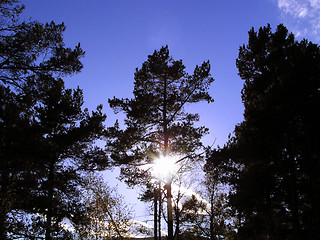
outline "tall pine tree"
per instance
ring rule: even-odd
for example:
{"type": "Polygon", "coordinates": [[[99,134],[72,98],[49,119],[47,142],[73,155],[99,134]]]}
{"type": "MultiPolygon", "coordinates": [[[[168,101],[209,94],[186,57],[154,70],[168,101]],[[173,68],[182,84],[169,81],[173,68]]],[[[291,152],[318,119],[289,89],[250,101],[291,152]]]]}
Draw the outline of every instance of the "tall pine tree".
{"type": "Polygon", "coordinates": [[[219,167],[227,170],[224,175],[236,189],[231,197],[231,202],[238,213],[242,221],[239,231],[238,239],[317,239],[319,235],[320,215],[319,201],[320,181],[319,175],[320,169],[319,160],[320,154],[318,137],[320,133],[319,124],[320,120],[317,112],[320,108],[320,47],[304,39],[300,42],[296,41],[293,34],[289,34],[287,29],[283,25],[279,25],[276,31],[272,32],[269,25],[256,32],[253,28],[249,33],[249,43],[240,48],[237,64],[240,76],[244,81],[244,86],[242,92],[242,99],[245,107],[244,121],[235,128],[235,135],[223,149],[219,149],[214,151],[208,161],[208,169],[219,167]]]}
{"type": "MultiPolygon", "coordinates": [[[[174,155],[181,155],[188,156],[189,159],[196,160],[197,156],[197,151],[203,146],[200,140],[202,136],[208,133],[208,129],[202,126],[198,128],[193,124],[199,120],[199,115],[186,112],[185,107],[189,104],[203,101],[214,102],[208,91],[209,87],[213,80],[210,74],[210,66],[209,62],[204,62],[200,67],[197,65],[192,75],[187,74],[181,60],[176,61],[170,56],[168,47],[166,46],[148,56],[148,59],[142,65],[140,69],[136,68],[133,95],[135,96],[131,99],[122,99],[114,98],[109,100],[110,107],[116,111],[125,113],[124,128],[123,130],[118,122],[112,127],[108,128],[107,135],[109,138],[107,141],[107,147],[111,154],[111,158],[114,162],[114,164],[122,166],[122,176],[128,180],[135,182],[139,182],[139,178],[148,176],[151,173],[147,173],[138,166],[152,163],[155,157],[174,155]]],[[[169,215],[169,238],[172,234],[172,222],[169,215]]],[[[168,190],[168,196],[167,204],[171,204],[170,190],[168,190]]],[[[167,184],[168,189],[171,185],[167,184]]]]}
{"type": "Polygon", "coordinates": [[[81,171],[102,168],[107,164],[105,153],[92,145],[99,137],[103,130],[103,122],[105,118],[100,106],[91,114],[86,110],[82,110],[83,100],[82,92],[79,88],[75,90],[65,89],[62,77],[79,72],[82,68],[81,57],[85,54],[79,45],[72,49],[65,46],[63,40],[64,24],[47,23],[43,24],[35,21],[19,22],[19,15],[24,7],[15,0],[0,1],[0,104],[0,229],[0,239],[7,239],[9,234],[25,238],[32,238],[45,235],[46,239],[57,237],[64,230],[60,228],[61,221],[66,217],[75,222],[80,220],[81,208],[76,186],[82,182],[80,175],[81,171]],[[25,225],[29,222],[23,220],[27,213],[32,219],[31,229],[25,225]]]}

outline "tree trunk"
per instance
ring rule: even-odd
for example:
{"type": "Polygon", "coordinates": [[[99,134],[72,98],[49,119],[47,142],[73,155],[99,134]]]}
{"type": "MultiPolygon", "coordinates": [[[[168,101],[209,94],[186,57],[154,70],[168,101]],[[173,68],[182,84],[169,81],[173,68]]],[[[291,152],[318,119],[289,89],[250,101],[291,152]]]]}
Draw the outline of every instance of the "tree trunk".
{"type": "Polygon", "coordinates": [[[168,240],[173,240],[173,227],[172,210],[172,202],[171,187],[171,183],[170,183],[168,184],[167,185],[167,203],[168,219],[168,240]]]}
{"type": "Polygon", "coordinates": [[[158,195],[159,193],[158,197],[159,203],[158,221],[158,228],[159,234],[158,232],[159,240],[161,240],[161,218],[162,202],[162,197],[161,188],[161,184],[159,181],[158,195]]]}
{"type": "Polygon", "coordinates": [[[158,221],[157,213],[158,209],[157,208],[158,196],[156,187],[154,187],[154,240],[157,240],[157,231],[158,233],[157,226],[157,219],[158,221]]]}
{"type": "Polygon", "coordinates": [[[7,235],[6,222],[7,215],[9,202],[8,203],[7,185],[7,181],[5,179],[7,174],[5,172],[3,181],[5,183],[1,183],[0,201],[0,239],[7,239],[7,235]]]}
{"type": "Polygon", "coordinates": [[[210,238],[211,240],[215,240],[216,238],[215,239],[214,228],[214,215],[213,217],[214,211],[214,195],[215,194],[211,193],[210,198],[210,238]]]}
{"type": "MultiPolygon", "coordinates": [[[[168,148],[169,142],[167,130],[168,125],[167,118],[167,78],[165,75],[164,82],[164,88],[163,117],[163,123],[164,143],[164,156],[167,156],[168,154],[168,148]]],[[[171,180],[169,180],[169,182],[167,184],[167,202],[168,222],[168,240],[173,240],[173,226],[172,211],[172,207],[171,184],[171,180]]]]}
{"type": "Polygon", "coordinates": [[[181,239],[180,232],[180,211],[178,207],[178,199],[176,203],[177,204],[175,208],[175,216],[176,214],[175,218],[176,224],[175,228],[174,239],[179,240],[181,239]]]}
{"type": "Polygon", "coordinates": [[[46,217],[46,223],[45,240],[51,240],[52,225],[53,209],[53,193],[54,189],[53,185],[54,181],[54,160],[52,159],[50,159],[49,173],[48,176],[48,203],[46,217]]]}

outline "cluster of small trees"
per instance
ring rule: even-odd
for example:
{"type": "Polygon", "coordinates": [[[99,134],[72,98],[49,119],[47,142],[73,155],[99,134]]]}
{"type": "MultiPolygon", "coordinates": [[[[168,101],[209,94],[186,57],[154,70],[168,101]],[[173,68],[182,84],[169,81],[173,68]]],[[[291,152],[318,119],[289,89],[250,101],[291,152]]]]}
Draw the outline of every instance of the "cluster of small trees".
{"type": "Polygon", "coordinates": [[[131,186],[140,185],[144,189],[141,199],[153,203],[154,211],[154,237],[160,239],[162,216],[168,223],[169,237],[179,239],[316,239],[319,234],[320,219],[319,196],[320,186],[319,137],[320,77],[320,47],[306,40],[296,41],[283,25],[279,25],[274,34],[269,26],[249,31],[249,43],[240,48],[237,63],[240,77],[245,81],[242,93],[242,99],[245,107],[244,121],[235,127],[234,135],[223,148],[214,149],[206,148],[206,155],[201,154],[204,148],[201,138],[208,133],[208,128],[196,126],[200,115],[186,112],[186,105],[203,101],[214,102],[208,91],[212,81],[209,61],[196,67],[192,75],[186,73],[182,60],[176,61],[171,57],[167,46],[155,51],[135,73],[133,99],[109,98],[109,105],[116,112],[123,112],[125,116],[123,129],[118,121],[112,126],[106,128],[103,124],[106,117],[100,105],[91,113],[83,107],[82,89],[66,89],[62,77],[77,73],[82,69],[81,58],[85,53],[79,45],[72,49],[65,46],[63,40],[64,25],[52,23],[43,24],[35,21],[19,22],[19,15],[24,7],[16,0],[5,0],[0,3],[0,239],[93,239],[124,238],[132,225],[130,211],[121,201],[121,197],[106,185],[94,172],[114,166],[121,167],[121,178],[131,186]],[[205,176],[199,192],[187,197],[181,188],[171,197],[171,185],[175,183],[178,187],[184,180],[183,175],[198,162],[205,162],[205,176]],[[166,182],[156,181],[149,167],[157,157],[179,155],[177,163],[180,167],[175,175],[166,182]],[[106,140],[106,148],[100,148],[94,143],[99,139],[106,140]],[[163,209],[165,204],[168,209],[168,216],[163,209]]]}

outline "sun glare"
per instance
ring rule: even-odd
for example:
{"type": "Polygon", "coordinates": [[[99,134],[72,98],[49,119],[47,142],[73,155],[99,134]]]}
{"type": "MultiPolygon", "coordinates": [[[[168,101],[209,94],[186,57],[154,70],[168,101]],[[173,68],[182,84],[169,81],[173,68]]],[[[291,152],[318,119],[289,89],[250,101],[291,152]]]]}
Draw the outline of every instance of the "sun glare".
{"type": "Polygon", "coordinates": [[[177,160],[177,158],[176,157],[168,156],[160,156],[160,157],[155,159],[153,165],[153,169],[152,171],[154,176],[158,179],[166,182],[170,180],[172,180],[173,175],[174,176],[178,169],[178,165],[176,164],[177,160]]]}

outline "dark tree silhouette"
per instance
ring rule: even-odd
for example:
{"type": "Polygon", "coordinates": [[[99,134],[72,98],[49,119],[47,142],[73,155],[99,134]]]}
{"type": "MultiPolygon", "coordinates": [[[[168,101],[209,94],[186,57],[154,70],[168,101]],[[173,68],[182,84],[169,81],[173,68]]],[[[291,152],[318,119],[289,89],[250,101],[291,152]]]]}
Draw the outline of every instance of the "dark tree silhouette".
{"type": "MultiPolygon", "coordinates": [[[[213,100],[209,94],[208,89],[213,80],[210,74],[210,66],[209,62],[204,62],[200,67],[197,65],[192,75],[187,74],[181,60],[177,61],[173,60],[170,56],[168,47],[166,46],[148,56],[148,60],[143,63],[141,68],[136,70],[133,94],[135,96],[131,99],[122,99],[114,98],[109,100],[110,107],[116,111],[125,113],[125,127],[122,131],[118,122],[107,131],[107,147],[111,154],[114,164],[122,166],[122,176],[130,182],[137,183],[147,175],[138,167],[145,164],[151,163],[152,159],[161,155],[183,154],[194,160],[197,158],[196,151],[202,148],[201,137],[208,132],[207,128],[193,126],[199,119],[198,114],[187,113],[184,108],[187,104],[200,102],[203,101],[212,102],[213,100]]],[[[172,235],[172,222],[169,215],[169,235],[172,235]]],[[[171,205],[171,200],[166,201],[171,205]]],[[[169,189],[171,184],[166,185],[169,189]]],[[[171,199],[170,193],[167,197],[171,199]]]]}
{"type": "Polygon", "coordinates": [[[77,184],[81,184],[80,172],[104,167],[107,163],[105,153],[91,144],[103,133],[103,123],[105,116],[101,111],[101,105],[91,114],[86,110],[82,110],[83,100],[82,90],[78,89],[65,89],[64,82],[60,77],[79,72],[82,68],[80,58],[85,54],[78,44],[74,49],[65,47],[62,34],[65,29],[65,25],[52,23],[44,24],[33,21],[27,22],[19,22],[19,15],[24,7],[18,5],[18,1],[0,1],[0,4],[0,128],[0,239],[7,239],[9,233],[18,236],[31,239],[36,236],[45,235],[46,239],[60,237],[63,230],[59,225],[65,216],[75,222],[80,221],[81,209],[77,188],[77,184]],[[31,229],[25,225],[28,221],[20,220],[28,214],[32,216],[31,229]]]}
{"type": "Polygon", "coordinates": [[[253,28],[249,33],[249,43],[240,48],[237,64],[240,76],[244,81],[244,86],[242,92],[242,99],[245,107],[244,121],[235,128],[234,136],[225,147],[212,152],[207,164],[207,169],[221,168],[226,171],[221,177],[233,185],[234,193],[231,197],[231,203],[238,213],[241,223],[237,239],[317,239],[319,235],[320,218],[319,197],[320,186],[319,139],[320,130],[319,125],[320,120],[318,112],[320,108],[320,47],[304,39],[300,42],[296,41],[293,34],[288,34],[287,30],[283,25],[279,25],[273,34],[269,25],[256,32],[253,28]]]}

